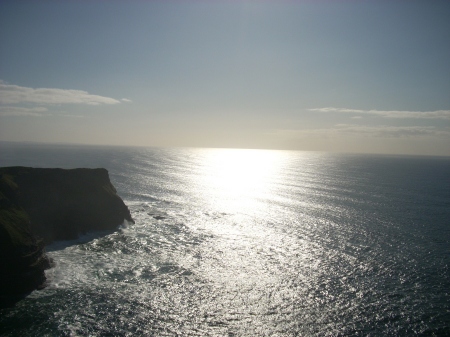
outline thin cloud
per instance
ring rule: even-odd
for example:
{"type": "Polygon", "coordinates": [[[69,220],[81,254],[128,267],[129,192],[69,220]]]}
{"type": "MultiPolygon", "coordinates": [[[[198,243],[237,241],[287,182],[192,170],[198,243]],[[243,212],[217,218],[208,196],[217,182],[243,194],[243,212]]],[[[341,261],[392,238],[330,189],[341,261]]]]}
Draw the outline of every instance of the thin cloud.
{"type": "Polygon", "coordinates": [[[96,95],[89,94],[88,92],[79,90],[70,90],[50,88],[37,88],[37,89],[8,84],[0,80],[0,104],[32,103],[45,105],[62,104],[85,104],[89,105],[112,104],[117,104],[121,101],[112,98],[96,95]]]}
{"type": "Polygon", "coordinates": [[[48,109],[43,107],[29,108],[17,107],[5,106],[1,107],[0,105],[0,116],[25,116],[40,117],[49,114],[47,113],[48,109]]]}
{"type": "Polygon", "coordinates": [[[273,131],[273,134],[295,137],[303,137],[318,136],[323,138],[327,138],[346,135],[350,136],[352,135],[365,137],[386,138],[404,138],[431,137],[450,137],[450,130],[440,130],[431,126],[371,126],[348,124],[338,124],[331,128],[311,129],[286,129],[273,131]]]}
{"type": "Polygon", "coordinates": [[[327,107],[325,108],[320,108],[308,109],[309,111],[324,112],[334,112],[343,113],[360,114],[373,115],[380,116],[386,118],[409,119],[407,118],[416,119],[450,119],[450,110],[423,111],[410,111],[388,110],[364,110],[343,108],[327,107]]]}
{"type": "Polygon", "coordinates": [[[131,100],[126,98],[122,98],[121,101],[125,102],[130,103],[133,101],[131,100]]]}
{"type": "Polygon", "coordinates": [[[439,130],[434,127],[430,126],[370,126],[347,124],[337,124],[334,130],[341,133],[348,133],[359,134],[377,137],[400,138],[409,137],[432,136],[449,136],[450,133],[447,131],[439,130]]]}

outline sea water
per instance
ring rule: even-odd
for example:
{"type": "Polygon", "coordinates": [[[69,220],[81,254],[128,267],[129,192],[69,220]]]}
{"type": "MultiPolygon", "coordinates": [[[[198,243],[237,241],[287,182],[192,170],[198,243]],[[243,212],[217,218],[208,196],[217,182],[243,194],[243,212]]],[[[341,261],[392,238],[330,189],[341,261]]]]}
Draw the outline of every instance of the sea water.
{"type": "Polygon", "coordinates": [[[373,336],[450,335],[450,158],[329,154],[323,153],[255,150],[126,148],[2,143],[0,147],[0,166],[20,165],[38,167],[103,167],[108,169],[111,181],[129,208],[136,224],[125,223],[113,233],[89,233],[72,242],[57,242],[47,247],[48,254],[55,260],[56,266],[46,272],[48,286],[43,290],[35,291],[12,308],[0,310],[0,336],[339,336],[348,335],[373,336]]]}

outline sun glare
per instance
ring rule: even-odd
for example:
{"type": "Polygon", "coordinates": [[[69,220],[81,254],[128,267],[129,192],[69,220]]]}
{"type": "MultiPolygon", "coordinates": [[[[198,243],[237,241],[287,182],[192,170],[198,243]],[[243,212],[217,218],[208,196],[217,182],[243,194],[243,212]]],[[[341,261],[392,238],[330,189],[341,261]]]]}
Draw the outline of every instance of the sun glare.
{"type": "Polygon", "coordinates": [[[215,208],[230,212],[239,211],[250,212],[258,207],[258,201],[271,192],[272,183],[281,164],[283,156],[281,151],[259,150],[227,149],[215,149],[211,150],[204,150],[201,155],[202,163],[200,171],[196,173],[197,185],[201,191],[204,202],[215,208]]]}

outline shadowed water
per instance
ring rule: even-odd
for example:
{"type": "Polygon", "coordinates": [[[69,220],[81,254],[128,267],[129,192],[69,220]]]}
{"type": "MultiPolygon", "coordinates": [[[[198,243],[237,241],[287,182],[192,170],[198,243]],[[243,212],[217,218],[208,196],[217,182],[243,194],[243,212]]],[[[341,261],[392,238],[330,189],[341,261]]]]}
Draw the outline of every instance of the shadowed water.
{"type": "Polygon", "coordinates": [[[6,336],[27,335],[46,336],[130,336],[138,334],[160,336],[223,336],[374,335],[444,335],[450,333],[450,275],[448,267],[450,260],[450,162],[449,158],[364,156],[275,151],[241,150],[103,148],[82,147],[22,146],[2,144],[0,166],[25,165],[45,167],[106,167],[120,196],[129,207],[136,224],[125,224],[115,233],[92,233],[75,242],[54,244],[47,249],[58,265],[46,272],[50,284],[46,289],[34,292],[11,309],[1,310],[0,333],[6,336]]]}

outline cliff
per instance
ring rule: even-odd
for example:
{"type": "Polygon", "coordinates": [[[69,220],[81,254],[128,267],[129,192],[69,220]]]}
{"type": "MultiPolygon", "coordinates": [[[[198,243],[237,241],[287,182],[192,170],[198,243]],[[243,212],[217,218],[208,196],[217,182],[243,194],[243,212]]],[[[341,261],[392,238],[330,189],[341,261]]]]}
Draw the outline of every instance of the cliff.
{"type": "Polygon", "coordinates": [[[0,280],[0,306],[8,305],[24,294],[42,286],[45,281],[44,271],[51,263],[44,253],[44,245],[56,240],[76,239],[79,234],[95,230],[113,230],[126,220],[133,221],[128,209],[116,192],[106,169],[46,169],[22,167],[0,167],[0,269],[2,276],[0,280]]]}

